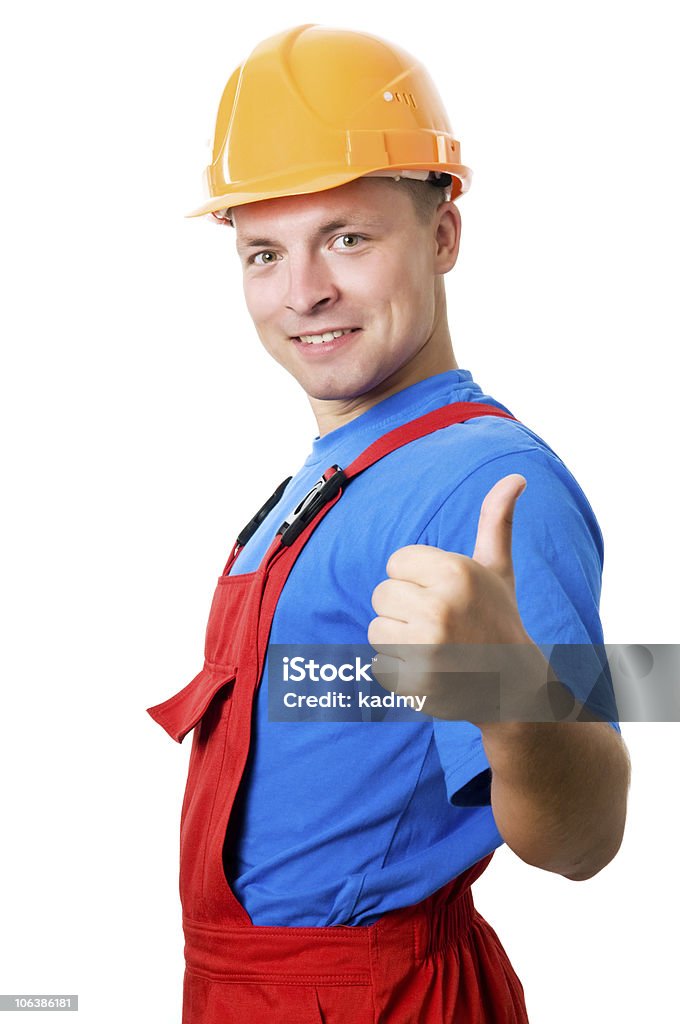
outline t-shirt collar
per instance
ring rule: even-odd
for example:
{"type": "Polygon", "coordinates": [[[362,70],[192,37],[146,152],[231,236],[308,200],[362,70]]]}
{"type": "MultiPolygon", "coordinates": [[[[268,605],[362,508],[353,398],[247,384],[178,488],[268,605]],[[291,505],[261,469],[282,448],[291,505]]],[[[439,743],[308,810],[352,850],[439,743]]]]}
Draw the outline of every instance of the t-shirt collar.
{"type": "Polygon", "coordinates": [[[375,438],[394,428],[424,413],[423,403],[434,409],[455,400],[456,385],[467,391],[474,385],[471,372],[464,369],[452,369],[421,380],[382,400],[355,418],[321,437],[317,436],[313,439],[311,452],[305,461],[305,466],[310,466],[322,461],[327,465],[333,463],[333,457],[340,449],[345,450],[347,445],[366,435],[366,446],[375,438]]]}

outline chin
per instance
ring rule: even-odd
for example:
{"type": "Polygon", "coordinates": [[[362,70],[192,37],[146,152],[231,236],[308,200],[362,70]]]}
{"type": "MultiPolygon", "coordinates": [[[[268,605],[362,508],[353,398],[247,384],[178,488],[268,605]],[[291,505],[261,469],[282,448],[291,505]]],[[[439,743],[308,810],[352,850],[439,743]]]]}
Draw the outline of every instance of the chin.
{"type": "Polygon", "coordinates": [[[315,382],[308,382],[307,387],[303,382],[299,382],[309,397],[319,401],[351,401],[369,393],[378,387],[382,381],[373,379],[365,382],[351,382],[329,383],[325,385],[315,382]]]}

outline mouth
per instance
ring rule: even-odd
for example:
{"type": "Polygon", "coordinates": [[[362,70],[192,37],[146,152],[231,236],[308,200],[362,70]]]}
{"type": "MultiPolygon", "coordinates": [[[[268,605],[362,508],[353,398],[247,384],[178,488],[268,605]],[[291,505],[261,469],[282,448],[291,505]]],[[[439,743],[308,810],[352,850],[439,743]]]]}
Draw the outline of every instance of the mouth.
{"type": "Polygon", "coordinates": [[[293,337],[292,340],[297,343],[306,346],[332,345],[347,336],[358,332],[361,328],[356,328],[342,327],[344,328],[329,329],[313,334],[309,334],[293,337]]]}

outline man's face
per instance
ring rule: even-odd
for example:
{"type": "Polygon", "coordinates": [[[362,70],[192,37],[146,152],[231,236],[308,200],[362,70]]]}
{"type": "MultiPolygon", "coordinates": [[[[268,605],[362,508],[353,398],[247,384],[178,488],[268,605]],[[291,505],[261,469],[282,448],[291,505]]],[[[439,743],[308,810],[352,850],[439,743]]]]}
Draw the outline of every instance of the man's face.
{"type": "Polygon", "coordinates": [[[333,189],[309,195],[278,198],[240,206],[233,211],[237,248],[242,263],[245,300],[262,344],[277,362],[290,372],[312,399],[333,401],[354,398],[390,386],[390,377],[399,381],[399,388],[438,371],[436,354],[432,350],[438,336],[434,275],[444,273],[456,261],[441,255],[436,236],[437,211],[431,226],[418,221],[411,197],[395,183],[363,178],[333,189]],[[336,339],[321,341],[319,335],[341,331],[350,332],[336,339]]]}

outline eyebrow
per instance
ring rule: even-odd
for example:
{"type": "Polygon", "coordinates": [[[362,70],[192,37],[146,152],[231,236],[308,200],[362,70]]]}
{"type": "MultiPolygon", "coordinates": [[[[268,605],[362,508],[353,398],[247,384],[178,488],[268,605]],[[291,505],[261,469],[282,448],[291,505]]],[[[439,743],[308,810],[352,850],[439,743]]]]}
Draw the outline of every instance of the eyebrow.
{"type": "MultiPolygon", "coordinates": [[[[383,222],[379,219],[360,214],[353,217],[346,215],[320,226],[315,233],[318,238],[330,232],[351,226],[363,226],[373,229],[383,227],[383,222]]],[[[280,245],[276,240],[263,237],[245,236],[237,236],[237,249],[245,249],[255,247],[264,247],[280,245]]]]}

